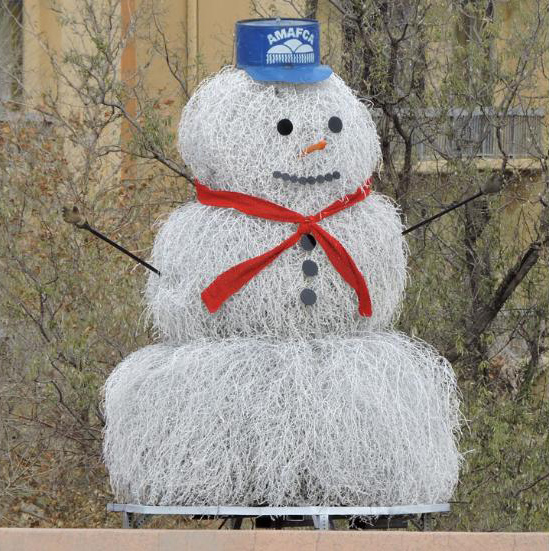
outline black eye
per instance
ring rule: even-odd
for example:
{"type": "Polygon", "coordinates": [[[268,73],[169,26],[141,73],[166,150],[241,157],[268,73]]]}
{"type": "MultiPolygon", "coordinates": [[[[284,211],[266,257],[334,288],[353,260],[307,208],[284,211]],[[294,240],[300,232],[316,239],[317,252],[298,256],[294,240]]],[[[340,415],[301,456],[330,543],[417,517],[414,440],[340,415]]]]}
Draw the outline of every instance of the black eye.
{"type": "Polygon", "coordinates": [[[338,117],[334,116],[329,119],[328,124],[329,128],[332,132],[337,133],[341,132],[343,125],[341,119],[338,117]]]}
{"type": "Polygon", "coordinates": [[[283,119],[279,121],[277,125],[277,129],[280,134],[285,136],[291,134],[292,130],[293,130],[293,126],[292,122],[288,119],[283,119]]]}

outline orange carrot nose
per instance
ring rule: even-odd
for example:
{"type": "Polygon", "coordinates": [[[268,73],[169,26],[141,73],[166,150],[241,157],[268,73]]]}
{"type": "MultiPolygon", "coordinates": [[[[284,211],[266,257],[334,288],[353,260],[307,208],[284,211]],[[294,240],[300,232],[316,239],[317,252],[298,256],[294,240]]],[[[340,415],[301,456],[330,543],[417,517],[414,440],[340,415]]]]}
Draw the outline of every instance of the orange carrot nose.
{"type": "Polygon", "coordinates": [[[303,149],[299,155],[299,157],[302,157],[315,151],[323,150],[326,146],[328,142],[324,139],[323,139],[318,142],[314,144],[310,145],[304,149],[303,149]]]}

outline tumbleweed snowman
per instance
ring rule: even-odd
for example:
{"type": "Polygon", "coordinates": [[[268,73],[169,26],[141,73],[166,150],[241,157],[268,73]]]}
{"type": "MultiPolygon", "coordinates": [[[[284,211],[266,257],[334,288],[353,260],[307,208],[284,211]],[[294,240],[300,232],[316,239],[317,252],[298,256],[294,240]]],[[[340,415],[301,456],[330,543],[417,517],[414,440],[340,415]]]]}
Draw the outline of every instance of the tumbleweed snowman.
{"type": "Polygon", "coordinates": [[[148,309],[160,342],[130,354],[110,375],[105,388],[106,421],[104,455],[115,495],[126,502],[154,505],[283,505],[381,506],[440,503],[449,500],[456,483],[460,458],[455,442],[458,425],[458,401],[454,375],[448,363],[426,344],[391,330],[403,298],[406,276],[406,249],[399,212],[391,200],[372,189],[372,174],[381,159],[378,138],[369,111],[330,68],[319,63],[319,26],[315,20],[275,19],[237,22],[237,67],[226,68],[203,83],[184,108],[179,129],[179,152],[196,177],[197,201],[184,204],[168,217],[155,240],[151,261],[162,275],[150,275],[146,293],[148,309]]]}

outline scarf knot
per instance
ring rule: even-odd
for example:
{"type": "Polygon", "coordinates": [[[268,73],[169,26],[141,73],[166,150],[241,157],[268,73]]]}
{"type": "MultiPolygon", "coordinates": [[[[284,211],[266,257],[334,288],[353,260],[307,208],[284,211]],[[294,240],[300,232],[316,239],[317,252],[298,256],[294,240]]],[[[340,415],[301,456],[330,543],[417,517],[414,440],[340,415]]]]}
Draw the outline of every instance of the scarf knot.
{"type": "Polygon", "coordinates": [[[309,216],[304,219],[299,225],[298,230],[301,236],[302,235],[306,233],[309,233],[311,229],[316,223],[313,219],[314,218],[309,216]]]}
{"type": "Polygon", "coordinates": [[[237,292],[262,270],[274,261],[281,253],[297,243],[302,235],[309,233],[313,235],[326,254],[332,264],[346,282],[355,290],[358,300],[359,315],[370,317],[373,312],[369,292],[363,276],[351,257],[340,242],[317,223],[322,220],[356,204],[366,198],[370,192],[370,180],[353,192],[338,200],[314,215],[306,216],[266,200],[239,192],[212,190],[195,179],[198,200],[201,204],[224,208],[232,208],[250,216],[298,225],[297,230],[280,244],[263,254],[247,260],[229,269],[218,276],[201,294],[202,300],[211,313],[216,312],[228,298],[237,292]]]}

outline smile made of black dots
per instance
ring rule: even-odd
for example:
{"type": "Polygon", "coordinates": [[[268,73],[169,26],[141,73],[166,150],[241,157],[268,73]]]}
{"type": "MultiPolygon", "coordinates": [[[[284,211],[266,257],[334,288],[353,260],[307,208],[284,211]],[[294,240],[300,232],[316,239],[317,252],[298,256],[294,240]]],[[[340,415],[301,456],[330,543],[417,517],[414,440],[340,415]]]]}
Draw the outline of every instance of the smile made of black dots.
{"type": "Polygon", "coordinates": [[[278,171],[273,171],[273,178],[277,179],[281,179],[288,182],[304,184],[309,184],[329,182],[333,180],[338,180],[340,177],[340,173],[336,171],[322,175],[318,175],[315,177],[311,176],[307,177],[302,176],[292,175],[278,171]]]}

